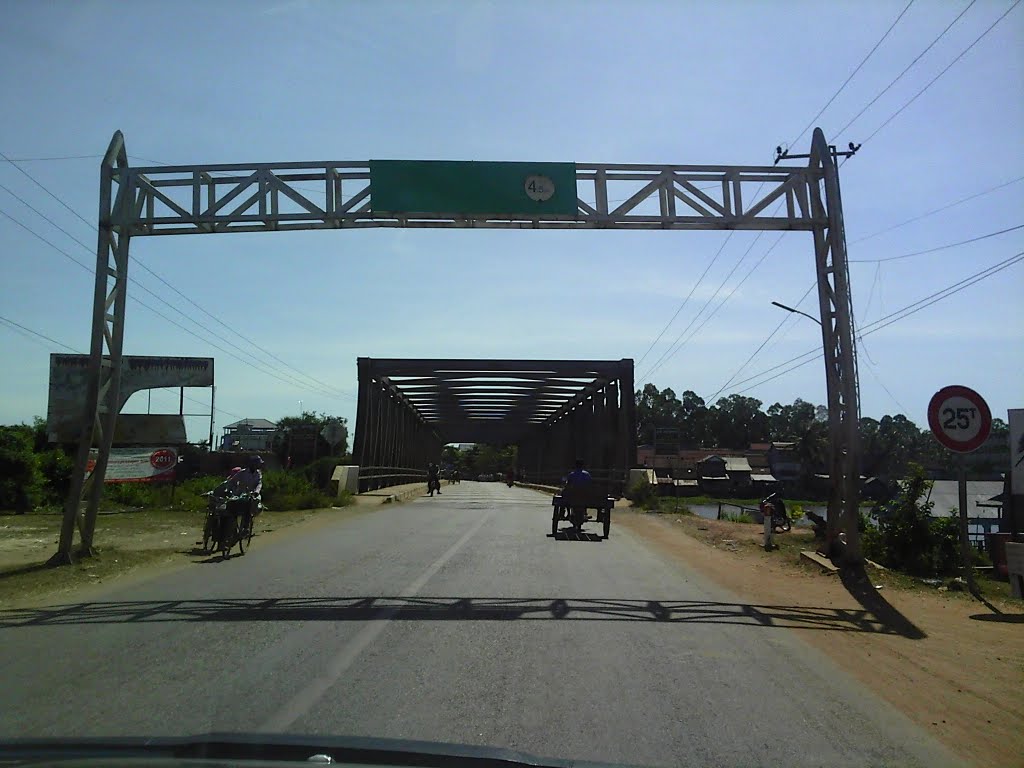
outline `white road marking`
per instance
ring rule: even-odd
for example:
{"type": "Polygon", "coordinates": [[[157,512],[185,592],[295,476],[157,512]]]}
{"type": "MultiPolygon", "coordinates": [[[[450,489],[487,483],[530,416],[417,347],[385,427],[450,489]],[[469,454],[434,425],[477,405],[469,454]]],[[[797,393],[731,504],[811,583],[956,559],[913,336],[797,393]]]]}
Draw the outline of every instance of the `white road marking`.
{"type": "MultiPolygon", "coordinates": [[[[374,642],[400,608],[401,604],[381,609],[376,618],[371,620],[331,659],[323,673],[311,681],[260,727],[262,731],[283,732],[311,709],[351,666],[362,652],[374,642]]],[[[398,597],[410,598],[416,595],[439,570],[458,552],[493,515],[493,510],[478,519],[455,543],[418,577],[399,593],[398,597]]]]}

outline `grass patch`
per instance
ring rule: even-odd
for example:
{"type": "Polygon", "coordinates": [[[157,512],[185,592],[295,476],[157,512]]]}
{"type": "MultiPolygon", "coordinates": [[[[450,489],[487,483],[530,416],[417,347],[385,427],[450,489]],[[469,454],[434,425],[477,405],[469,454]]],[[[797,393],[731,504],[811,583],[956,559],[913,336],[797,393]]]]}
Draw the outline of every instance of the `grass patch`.
{"type": "MultiPolygon", "coordinates": [[[[687,503],[714,506],[719,503],[753,507],[757,507],[762,499],[756,498],[721,498],[704,495],[686,496],[687,503]]],[[[790,499],[788,497],[784,499],[787,508],[794,505],[805,507],[827,507],[827,500],[790,499]]],[[[873,501],[862,499],[859,505],[863,507],[870,507],[874,505],[873,501]]]]}
{"type": "Polygon", "coordinates": [[[86,559],[69,566],[51,567],[44,564],[33,564],[7,568],[0,570],[0,603],[4,604],[15,601],[26,600],[39,595],[63,592],[94,584],[101,584],[110,579],[144,565],[171,560],[174,555],[173,550],[166,548],[135,550],[128,550],[111,547],[105,549],[95,557],[86,559]]]}
{"type": "Polygon", "coordinates": [[[670,497],[657,497],[642,508],[648,512],[685,515],[690,516],[694,515],[693,511],[683,500],[670,497]]]}
{"type": "Polygon", "coordinates": [[[750,514],[746,513],[735,514],[725,513],[722,519],[728,522],[747,524],[752,524],[756,522],[750,514]]]}

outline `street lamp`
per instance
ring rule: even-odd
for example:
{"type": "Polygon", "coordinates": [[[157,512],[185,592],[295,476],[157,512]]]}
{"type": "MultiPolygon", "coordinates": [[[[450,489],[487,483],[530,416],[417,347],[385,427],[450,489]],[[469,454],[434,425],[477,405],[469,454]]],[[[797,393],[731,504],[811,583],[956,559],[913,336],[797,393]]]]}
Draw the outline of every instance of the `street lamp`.
{"type": "Polygon", "coordinates": [[[771,304],[782,309],[792,313],[801,315],[821,325],[820,320],[806,313],[799,310],[780,303],[776,301],[772,301],[771,304]]]}

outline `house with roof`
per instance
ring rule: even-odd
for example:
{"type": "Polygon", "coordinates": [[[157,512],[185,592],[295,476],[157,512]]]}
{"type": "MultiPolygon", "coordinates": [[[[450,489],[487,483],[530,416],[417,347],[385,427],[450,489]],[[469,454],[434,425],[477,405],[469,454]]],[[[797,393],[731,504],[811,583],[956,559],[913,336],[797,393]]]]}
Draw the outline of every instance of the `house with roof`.
{"type": "Polygon", "coordinates": [[[245,418],[224,427],[220,445],[220,451],[272,451],[273,438],[277,431],[277,424],[266,419],[256,418],[245,418]]]}

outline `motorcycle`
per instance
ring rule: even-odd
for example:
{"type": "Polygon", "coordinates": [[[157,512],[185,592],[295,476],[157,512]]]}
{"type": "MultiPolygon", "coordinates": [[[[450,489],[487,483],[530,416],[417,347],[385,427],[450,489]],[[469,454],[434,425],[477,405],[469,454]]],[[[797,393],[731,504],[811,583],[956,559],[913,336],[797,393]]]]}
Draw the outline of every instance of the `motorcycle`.
{"type": "Polygon", "coordinates": [[[225,559],[236,544],[241,554],[245,555],[245,549],[252,541],[255,518],[263,508],[260,496],[251,492],[235,496],[224,495],[211,491],[204,494],[209,500],[202,541],[204,551],[209,553],[220,551],[225,559]]]}
{"type": "Polygon", "coordinates": [[[433,477],[428,478],[428,495],[433,497],[435,490],[439,495],[441,491],[440,486],[440,482],[439,478],[433,477]]]}
{"type": "Polygon", "coordinates": [[[763,516],[770,515],[773,529],[778,532],[789,532],[791,529],[791,522],[784,509],[783,505],[774,503],[765,499],[760,504],[760,510],[763,516]]]}

